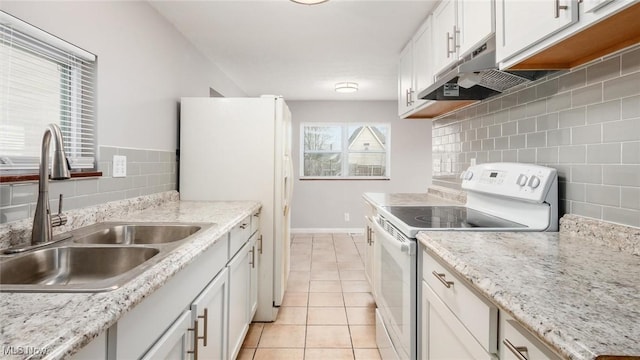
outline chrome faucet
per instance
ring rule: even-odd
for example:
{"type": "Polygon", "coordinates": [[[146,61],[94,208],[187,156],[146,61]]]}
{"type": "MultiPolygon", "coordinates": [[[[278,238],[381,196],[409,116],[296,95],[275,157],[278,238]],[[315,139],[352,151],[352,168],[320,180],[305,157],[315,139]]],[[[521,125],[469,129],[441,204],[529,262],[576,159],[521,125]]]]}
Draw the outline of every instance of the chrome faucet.
{"type": "Polygon", "coordinates": [[[53,154],[51,168],[51,180],[62,180],[70,178],[70,168],[65,154],[62,134],[58,125],[54,124],[49,124],[43,136],[41,150],[41,157],[39,171],[39,191],[32,232],[31,245],[38,245],[48,243],[52,241],[52,227],[58,226],[66,224],[67,219],[65,215],[61,213],[62,207],[62,194],[60,194],[58,215],[51,215],[48,193],[49,175],[49,154],[51,139],[53,136],[53,154]]]}

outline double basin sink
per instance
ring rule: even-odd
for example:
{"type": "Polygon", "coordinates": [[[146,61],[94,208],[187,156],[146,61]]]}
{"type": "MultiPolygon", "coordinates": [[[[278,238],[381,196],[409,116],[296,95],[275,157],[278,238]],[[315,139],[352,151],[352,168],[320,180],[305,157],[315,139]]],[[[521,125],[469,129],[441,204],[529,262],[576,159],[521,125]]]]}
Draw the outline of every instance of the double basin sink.
{"type": "Polygon", "coordinates": [[[19,254],[0,257],[0,292],[97,292],[114,290],[132,280],[160,261],[181,245],[190,240],[191,236],[213,224],[149,223],[97,223],[71,232],[71,238],[43,248],[19,254]]]}

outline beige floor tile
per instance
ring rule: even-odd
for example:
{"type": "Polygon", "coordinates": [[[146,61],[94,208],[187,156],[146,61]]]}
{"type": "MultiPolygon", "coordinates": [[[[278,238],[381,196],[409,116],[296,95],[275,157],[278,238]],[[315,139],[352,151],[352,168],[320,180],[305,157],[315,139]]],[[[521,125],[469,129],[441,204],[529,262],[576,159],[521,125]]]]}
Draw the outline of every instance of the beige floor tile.
{"type": "Polygon", "coordinates": [[[264,327],[264,323],[253,323],[249,325],[249,329],[242,345],[242,348],[257,348],[258,344],[260,338],[264,327]]]}
{"type": "Polygon", "coordinates": [[[377,348],[376,342],[375,329],[375,325],[350,325],[351,338],[353,343],[353,348],[377,348]]]}
{"type": "Polygon", "coordinates": [[[254,348],[241,348],[236,359],[237,360],[252,360],[255,352],[257,350],[254,348]]]}
{"type": "Polygon", "coordinates": [[[311,269],[311,265],[310,261],[308,262],[296,262],[292,261],[290,265],[290,270],[293,271],[308,271],[311,269]]]}
{"type": "Polygon", "coordinates": [[[351,348],[351,341],[348,326],[327,326],[320,325],[316,326],[307,326],[306,347],[309,348],[351,348]]]}
{"type": "Polygon", "coordinates": [[[343,280],[345,281],[341,281],[342,285],[342,291],[346,293],[353,292],[370,292],[371,290],[369,284],[365,279],[365,281],[361,280],[343,280]]]}
{"type": "Polygon", "coordinates": [[[309,325],[347,325],[347,319],[344,307],[313,307],[308,309],[307,323],[309,325]]]}
{"type": "Polygon", "coordinates": [[[304,349],[276,349],[258,348],[253,359],[254,360],[304,360],[304,349]]]}
{"type": "Polygon", "coordinates": [[[337,262],[333,261],[329,262],[323,261],[313,261],[311,265],[311,271],[322,270],[338,271],[338,266],[337,262]]]}
{"type": "Polygon", "coordinates": [[[292,292],[308,292],[309,290],[310,281],[308,280],[291,280],[291,279],[287,282],[287,286],[286,290],[292,292]]]}
{"type": "Polygon", "coordinates": [[[307,312],[307,307],[289,307],[281,306],[278,312],[277,318],[274,324],[281,324],[302,325],[306,324],[307,312]]]}
{"type": "Polygon", "coordinates": [[[352,262],[346,263],[344,262],[338,263],[338,267],[340,271],[345,270],[364,270],[364,266],[362,262],[358,261],[359,262],[352,262]]]}
{"type": "Polygon", "coordinates": [[[309,292],[334,292],[338,293],[342,292],[341,282],[336,280],[311,280],[310,283],[309,292]]]}
{"type": "Polygon", "coordinates": [[[290,271],[289,274],[288,280],[291,281],[306,281],[310,280],[310,271],[290,271]]]}
{"type": "Polygon", "coordinates": [[[378,349],[354,349],[355,359],[358,360],[380,360],[381,358],[378,349]]]}
{"type": "Polygon", "coordinates": [[[364,234],[354,234],[356,235],[352,235],[352,239],[354,243],[364,243],[366,240],[366,238],[364,234]]]}
{"type": "Polygon", "coordinates": [[[345,303],[343,299],[343,294],[338,292],[330,293],[317,293],[313,292],[309,294],[308,307],[344,307],[345,303]]]}
{"type": "Polygon", "coordinates": [[[340,276],[338,271],[336,270],[314,270],[310,272],[310,280],[340,280],[340,276]]]}
{"type": "MultiPolygon", "coordinates": [[[[285,307],[289,307],[296,306],[305,307],[308,305],[309,293],[307,292],[291,292],[287,290],[284,295],[282,304],[281,306],[285,307]]],[[[351,305],[354,306],[356,305],[351,305]]]]}
{"type": "Polygon", "coordinates": [[[349,325],[375,325],[375,308],[367,307],[347,307],[346,310],[349,325]]]}
{"type": "Polygon", "coordinates": [[[336,256],[338,262],[341,263],[362,263],[362,260],[359,254],[351,254],[337,253],[336,256]]]}
{"type": "Polygon", "coordinates": [[[305,360],[354,360],[353,349],[327,349],[329,348],[319,349],[309,348],[305,350],[305,360]]]}
{"type": "Polygon", "coordinates": [[[339,271],[341,281],[342,280],[366,280],[365,270],[341,270],[342,271],[339,271]]]}
{"type": "Polygon", "coordinates": [[[321,253],[323,254],[315,254],[315,252],[312,256],[312,263],[319,262],[337,262],[335,254],[321,253]]]}
{"type": "Polygon", "coordinates": [[[375,308],[375,301],[371,293],[365,292],[359,293],[354,292],[354,293],[343,293],[344,303],[346,307],[364,307],[375,308]]]}
{"type": "Polygon", "coordinates": [[[265,325],[257,348],[303,348],[305,344],[306,325],[288,325],[266,324],[265,325]]]}

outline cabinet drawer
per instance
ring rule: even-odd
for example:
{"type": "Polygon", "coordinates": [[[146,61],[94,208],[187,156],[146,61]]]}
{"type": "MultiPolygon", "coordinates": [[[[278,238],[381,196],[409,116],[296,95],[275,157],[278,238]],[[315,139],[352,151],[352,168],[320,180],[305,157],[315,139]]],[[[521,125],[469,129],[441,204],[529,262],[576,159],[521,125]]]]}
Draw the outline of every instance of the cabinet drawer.
{"type": "Polygon", "coordinates": [[[228,258],[231,259],[237,252],[248,240],[251,234],[251,216],[246,216],[242,221],[232,228],[230,232],[229,239],[229,254],[228,258]]]}
{"type": "Polygon", "coordinates": [[[425,251],[423,251],[423,279],[429,285],[442,301],[486,350],[491,353],[497,353],[498,333],[498,311],[497,307],[465,285],[461,279],[455,276],[446,268],[425,251]]]}
{"type": "Polygon", "coordinates": [[[501,350],[500,359],[507,360],[518,360],[523,357],[532,360],[557,360],[561,359],[557,356],[541,342],[514,320],[512,319],[506,319],[503,321],[501,320],[503,327],[503,337],[500,344],[501,350]]]}

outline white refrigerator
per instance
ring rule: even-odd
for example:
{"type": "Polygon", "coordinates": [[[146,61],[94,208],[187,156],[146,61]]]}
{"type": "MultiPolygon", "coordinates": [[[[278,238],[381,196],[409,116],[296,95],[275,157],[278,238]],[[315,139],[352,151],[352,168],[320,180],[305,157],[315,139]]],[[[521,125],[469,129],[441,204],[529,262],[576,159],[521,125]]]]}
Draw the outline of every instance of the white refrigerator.
{"type": "Polygon", "coordinates": [[[262,203],[260,230],[263,236],[263,252],[259,263],[258,306],[254,321],[274,321],[283,298],[290,266],[290,204],[293,182],[293,173],[291,155],[291,114],[282,97],[264,96],[256,98],[182,98],[180,108],[179,192],[181,200],[256,200],[262,203]]]}

